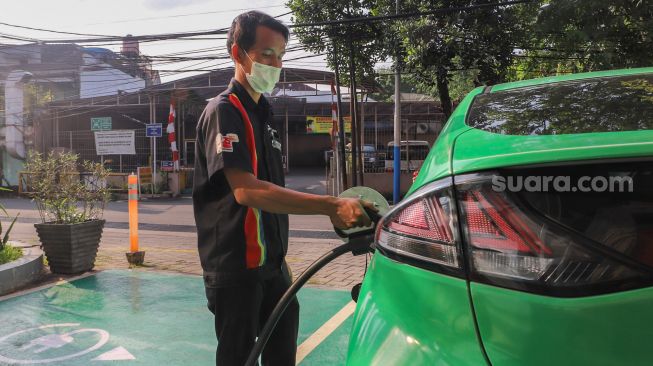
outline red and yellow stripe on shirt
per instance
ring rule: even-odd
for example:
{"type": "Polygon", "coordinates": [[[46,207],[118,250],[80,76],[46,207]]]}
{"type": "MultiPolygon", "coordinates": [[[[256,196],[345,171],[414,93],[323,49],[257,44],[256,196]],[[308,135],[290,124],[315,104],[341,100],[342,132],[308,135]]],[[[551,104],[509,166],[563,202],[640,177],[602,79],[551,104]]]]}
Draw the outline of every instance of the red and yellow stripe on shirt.
{"type": "MultiPolygon", "coordinates": [[[[248,208],[246,215],[244,227],[246,250],[246,265],[248,269],[262,266],[265,262],[267,253],[261,211],[255,208],[248,208]]],[[[244,107],[236,95],[232,93],[229,97],[230,102],[238,109],[242,116],[244,121],[247,147],[250,154],[252,167],[254,176],[258,178],[258,173],[257,154],[252,123],[244,107]]]]}

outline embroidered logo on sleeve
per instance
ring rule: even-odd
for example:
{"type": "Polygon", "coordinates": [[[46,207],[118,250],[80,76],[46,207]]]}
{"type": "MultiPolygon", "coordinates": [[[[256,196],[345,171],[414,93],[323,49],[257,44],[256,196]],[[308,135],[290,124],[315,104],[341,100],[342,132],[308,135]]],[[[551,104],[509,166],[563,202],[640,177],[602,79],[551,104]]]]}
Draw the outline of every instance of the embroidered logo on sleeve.
{"type": "Polygon", "coordinates": [[[233,152],[233,144],[239,142],[238,135],[232,133],[224,135],[218,133],[216,140],[216,146],[217,154],[224,152],[233,152]]]}

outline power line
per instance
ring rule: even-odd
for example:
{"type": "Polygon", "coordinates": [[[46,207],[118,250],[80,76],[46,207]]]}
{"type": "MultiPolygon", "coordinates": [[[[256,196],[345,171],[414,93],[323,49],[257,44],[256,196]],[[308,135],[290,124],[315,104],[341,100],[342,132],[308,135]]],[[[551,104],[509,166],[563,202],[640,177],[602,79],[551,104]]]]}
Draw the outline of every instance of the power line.
{"type": "MultiPolygon", "coordinates": [[[[416,12],[379,16],[372,16],[358,17],[320,22],[308,23],[301,23],[288,25],[289,28],[295,28],[312,27],[330,25],[341,25],[355,23],[361,23],[391,20],[395,20],[456,12],[460,12],[480,9],[506,6],[533,2],[536,0],[512,0],[512,1],[482,4],[470,6],[441,8],[423,12],[416,12]]],[[[210,30],[168,33],[148,35],[132,36],[133,40],[143,41],[176,39],[181,38],[214,35],[225,35],[230,27],[223,28],[210,30]]],[[[90,43],[120,41],[124,37],[110,36],[108,37],[70,39],[42,40],[41,42],[46,44],[61,43],[90,43]]],[[[293,12],[289,12],[276,16],[276,18],[291,14],[293,12]]]]}
{"type": "Polygon", "coordinates": [[[215,11],[195,13],[179,14],[166,16],[156,17],[137,18],[108,22],[94,23],[90,23],[86,25],[96,25],[113,24],[126,23],[140,21],[144,21],[164,19],[186,17],[196,16],[201,15],[218,14],[229,13],[239,11],[245,11],[263,9],[276,8],[280,7],[284,7],[287,5],[281,4],[279,5],[261,6],[254,8],[248,8],[234,9],[215,11]]]}
{"type": "Polygon", "coordinates": [[[69,32],[53,30],[18,25],[6,23],[4,22],[0,22],[0,25],[17,28],[24,29],[33,30],[37,31],[53,33],[71,35],[76,35],[96,37],[114,37],[116,36],[106,35],[91,34],[81,33],[69,32]]]}

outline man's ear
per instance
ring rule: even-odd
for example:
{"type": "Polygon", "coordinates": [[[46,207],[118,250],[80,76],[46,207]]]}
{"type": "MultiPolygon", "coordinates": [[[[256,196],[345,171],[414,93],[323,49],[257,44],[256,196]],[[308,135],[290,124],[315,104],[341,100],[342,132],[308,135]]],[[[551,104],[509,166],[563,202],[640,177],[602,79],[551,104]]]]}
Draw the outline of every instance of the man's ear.
{"type": "Polygon", "coordinates": [[[230,53],[231,51],[231,56],[234,61],[242,65],[240,51],[240,49],[238,45],[234,43],[231,48],[230,53]]]}

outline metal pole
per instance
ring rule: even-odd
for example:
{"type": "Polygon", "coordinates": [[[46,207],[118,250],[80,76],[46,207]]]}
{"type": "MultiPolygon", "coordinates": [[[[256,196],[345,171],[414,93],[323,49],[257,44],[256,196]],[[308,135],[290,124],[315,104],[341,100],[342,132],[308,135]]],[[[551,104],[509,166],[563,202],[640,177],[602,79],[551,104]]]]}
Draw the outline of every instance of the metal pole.
{"type": "Polygon", "coordinates": [[[365,94],[361,91],[360,111],[359,132],[360,147],[359,154],[359,162],[360,170],[359,179],[360,185],[364,185],[364,156],[365,136],[364,138],[365,130],[365,109],[364,111],[365,101],[364,102],[365,94]]]}
{"type": "MultiPolygon", "coordinates": [[[[375,152],[378,148],[378,107],[378,102],[373,104],[375,105],[374,117],[374,123],[375,135],[374,139],[375,147],[375,152]]],[[[377,153],[377,159],[378,157],[379,153],[378,155],[377,153]]]]}
{"type": "MultiPolygon", "coordinates": [[[[398,204],[400,197],[400,159],[401,123],[401,111],[400,88],[401,79],[400,70],[399,50],[397,49],[395,61],[395,105],[394,128],[394,143],[393,152],[394,156],[393,185],[393,204],[398,204]]],[[[396,14],[399,14],[399,0],[396,0],[396,14]]]]}
{"type": "Polygon", "coordinates": [[[284,127],[285,159],[285,173],[289,173],[289,135],[288,131],[289,125],[288,104],[288,100],[286,98],[285,103],[285,114],[284,127]]]}
{"type": "MultiPolygon", "coordinates": [[[[156,191],[156,145],[157,137],[153,137],[153,178],[152,176],[153,185],[152,189],[153,195],[156,191]]],[[[157,116],[156,115],[156,96],[154,96],[153,101],[154,99],[153,110],[153,123],[156,123],[157,116]]]]}
{"type": "Polygon", "coordinates": [[[345,126],[342,114],[342,103],[340,85],[339,70],[337,48],[335,42],[333,42],[333,52],[335,63],[335,77],[337,101],[337,109],[339,130],[338,133],[339,146],[338,147],[339,151],[340,171],[342,175],[341,183],[340,187],[343,191],[348,188],[348,184],[346,170],[345,141],[345,126]]]}
{"type": "Polygon", "coordinates": [[[157,138],[152,136],[154,148],[153,155],[153,178],[152,176],[153,181],[153,185],[152,189],[153,195],[156,191],[156,142],[157,138]]]}
{"type": "Polygon", "coordinates": [[[349,52],[350,50],[350,113],[352,124],[351,142],[352,146],[351,152],[352,158],[352,186],[358,186],[358,152],[359,154],[358,145],[359,142],[358,133],[357,106],[356,105],[357,97],[355,75],[354,52],[353,43],[350,43],[349,52]]]}

